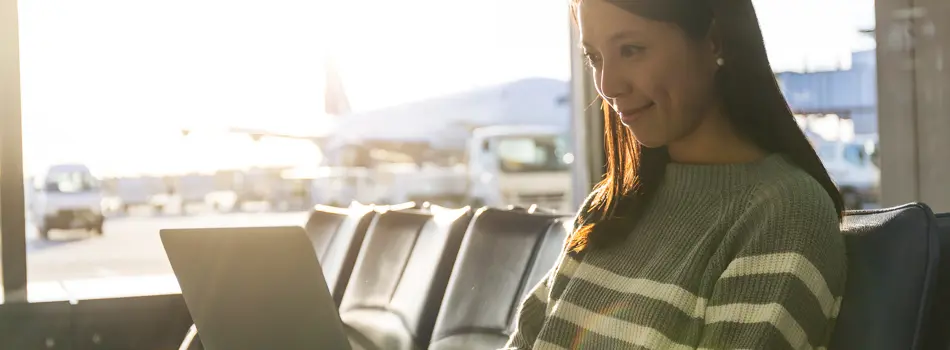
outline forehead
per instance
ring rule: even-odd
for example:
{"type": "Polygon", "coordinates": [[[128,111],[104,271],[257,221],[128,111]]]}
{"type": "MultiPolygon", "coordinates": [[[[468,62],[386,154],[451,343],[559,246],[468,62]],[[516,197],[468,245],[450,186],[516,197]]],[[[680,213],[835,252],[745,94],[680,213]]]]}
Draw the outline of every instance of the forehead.
{"type": "Polygon", "coordinates": [[[620,39],[642,37],[657,33],[661,23],[644,18],[622,8],[624,1],[592,0],[579,0],[576,13],[581,41],[586,46],[601,46],[620,39]]]}

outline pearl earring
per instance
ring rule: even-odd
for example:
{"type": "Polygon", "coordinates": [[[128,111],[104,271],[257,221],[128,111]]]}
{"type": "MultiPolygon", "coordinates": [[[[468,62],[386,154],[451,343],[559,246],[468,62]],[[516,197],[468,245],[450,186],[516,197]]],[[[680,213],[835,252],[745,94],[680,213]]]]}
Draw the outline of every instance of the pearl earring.
{"type": "Polygon", "coordinates": [[[725,62],[725,60],[724,59],[720,57],[721,58],[717,58],[716,62],[718,66],[724,66],[725,62]]]}

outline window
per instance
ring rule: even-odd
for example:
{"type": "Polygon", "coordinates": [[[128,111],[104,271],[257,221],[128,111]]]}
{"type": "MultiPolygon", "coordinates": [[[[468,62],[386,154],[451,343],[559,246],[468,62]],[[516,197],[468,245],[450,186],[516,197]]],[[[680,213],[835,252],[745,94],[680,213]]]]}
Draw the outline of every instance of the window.
{"type": "Polygon", "coordinates": [[[819,156],[824,162],[835,161],[839,158],[838,155],[838,151],[839,149],[838,144],[829,142],[819,142],[816,150],[819,156]]]}
{"type": "MultiPolygon", "coordinates": [[[[879,176],[870,173],[877,170],[864,168],[868,163],[868,155],[856,140],[875,139],[878,133],[878,76],[877,58],[879,49],[889,49],[891,42],[879,47],[873,33],[876,23],[874,1],[833,0],[827,1],[753,0],[764,37],[769,58],[777,80],[793,113],[800,116],[799,123],[812,140],[817,153],[840,186],[857,187],[857,191],[874,191],[878,186],[879,176]]],[[[869,201],[866,205],[880,205],[869,201]]]]}
{"type": "Polygon", "coordinates": [[[499,139],[498,144],[499,163],[502,171],[511,173],[524,172],[559,171],[569,171],[572,155],[566,151],[566,144],[561,137],[553,136],[549,137],[507,137],[499,139]]]}
{"type": "Polygon", "coordinates": [[[844,149],[844,159],[854,165],[861,166],[866,165],[866,155],[864,149],[861,145],[851,144],[847,144],[844,149]]]}
{"type": "MultiPolygon", "coordinates": [[[[383,204],[417,200],[450,206],[465,206],[470,175],[466,166],[470,135],[477,129],[503,124],[553,124],[567,131],[572,107],[563,102],[570,93],[571,64],[567,7],[542,0],[509,0],[500,8],[497,3],[420,0],[394,2],[373,1],[369,12],[365,2],[278,2],[266,5],[208,0],[149,2],[87,0],[76,2],[20,2],[22,62],[24,165],[32,185],[28,194],[36,199],[27,236],[30,282],[172,273],[156,233],[159,228],[190,226],[298,225],[305,222],[307,209],[318,203],[346,205],[353,200],[383,204]],[[52,218],[81,209],[104,218],[101,236],[84,224],[55,226],[52,218]],[[542,116],[523,112],[523,101],[533,99],[546,110],[542,116]],[[79,164],[89,171],[63,171],[46,177],[49,168],[79,164]],[[365,31],[367,21],[386,31],[365,31]]],[[[503,143],[506,151],[513,145],[519,171],[558,170],[569,176],[570,155],[561,139],[526,139],[503,143]]],[[[497,192],[519,192],[520,188],[489,188],[497,192]]]]}
{"type": "Polygon", "coordinates": [[[95,191],[100,189],[99,181],[90,174],[85,172],[68,172],[62,173],[52,174],[36,187],[35,189],[53,193],[78,193],[95,191]]]}
{"type": "MultiPolygon", "coordinates": [[[[495,177],[467,173],[468,151],[483,148],[466,143],[473,130],[512,122],[515,117],[526,124],[553,123],[570,130],[571,59],[566,5],[543,0],[508,0],[503,3],[423,0],[373,2],[371,12],[363,1],[337,2],[330,7],[310,2],[280,2],[266,5],[205,0],[148,2],[88,0],[69,2],[20,1],[20,34],[3,27],[0,35],[20,37],[22,82],[0,81],[5,86],[22,86],[24,169],[31,178],[25,200],[30,211],[26,235],[30,281],[42,281],[171,273],[155,232],[159,227],[300,224],[307,208],[316,203],[346,204],[353,200],[382,204],[434,198],[446,206],[462,206],[473,178],[485,184],[516,172],[519,176],[550,170],[567,171],[575,152],[560,139],[506,137],[490,148],[503,173],[495,177]],[[96,236],[83,226],[54,228],[44,237],[42,218],[74,207],[92,211],[104,219],[103,235],[96,236]],[[90,169],[43,178],[50,167],[78,163],[90,169]],[[524,100],[546,105],[545,113],[524,113],[524,100]],[[414,181],[421,173],[459,181],[414,181]],[[387,31],[362,31],[367,21],[387,31]],[[69,194],[94,194],[77,204],[69,194]],[[434,183],[447,184],[433,193],[434,183]]],[[[850,118],[836,123],[801,123],[817,134],[836,137],[816,147],[823,160],[842,158],[855,164],[878,159],[878,151],[839,150],[834,142],[886,133],[918,135],[927,139],[899,140],[929,147],[903,147],[909,154],[883,155],[896,173],[921,163],[946,169],[941,138],[946,134],[941,94],[924,99],[914,93],[937,90],[946,79],[935,48],[947,34],[939,30],[914,53],[901,33],[906,23],[887,23],[880,48],[868,31],[876,27],[873,1],[754,0],[775,74],[792,109],[798,115],[841,114],[850,118]],[[911,102],[915,110],[879,113],[879,106],[893,96],[911,102]],[[913,74],[916,79],[880,79],[878,74],[913,74]],[[918,81],[919,87],[898,85],[903,80],[918,81]],[[898,68],[911,61],[915,69],[898,68]]],[[[914,190],[938,203],[945,203],[934,176],[926,177],[915,173],[922,187],[914,190]]],[[[489,187],[509,198],[519,197],[518,188],[489,187]]],[[[910,3],[888,0],[890,11],[908,7],[910,3]]],[[[939,22],[944,13],[930,12],[927,20],[939,22]]]]}

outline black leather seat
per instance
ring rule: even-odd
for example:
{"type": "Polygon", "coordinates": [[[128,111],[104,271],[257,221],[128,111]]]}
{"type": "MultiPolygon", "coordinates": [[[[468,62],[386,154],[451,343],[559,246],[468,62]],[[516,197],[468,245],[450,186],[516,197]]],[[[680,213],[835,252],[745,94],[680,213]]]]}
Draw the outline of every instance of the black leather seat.
{"type": "Polygon", "coordinates": [[[521,210],[505,210],[486,208],[477,214],[461,247],[435,327],[429,349],[435,350],[458,349],[496,349],[504,345],[513,328],[514,315],[521,301],[535,284],[554,266],[565,241],[567,220],[555,215],[532,213],[521,210]]]}
{"type": "Polygon", "coordinates": [[[925,204],[909,204],[904,206],[870,211],[850,212],[845,217],[843,229],[846,239],[849,269],[845,293],[830,348],[837,349],[873,350],[878,349],[923,349],[937,284],[937,269],[940,257],[936,218],[925,204]]]}
{"type": "MultiPolygon", "coordinates": [[[[69,344],[71,349],[141,349],[145,350],[174,349],[179,339],[187,332],[192,321],[183,297],[179,294],[171,294],[105,299],[80,300],[71,307],[71,330],[74,340],[69,344]]],[[[25,347],[16,349],[41,349],[44,347],[25,347]]],[[[0,340],[0,348],[5,349],[0,340]]]]}
{"type": "MultiPolygon", "coordinates": [[[[415,207],[415,203],[407,203],[390,206],[378,206],[361,204],[354,201],[348,208],[342,208],[320,205],[314,207],[304,227],[312,243],[321,265],[330,291],[338,306],[342,301],[344,292],[351,275],[360,248],[372,219],[381,211],[401,210],[415,207]]],[[[202,349],[200,338],[196,329],[192,326],[179,349],[198,350],[202,349]]]]}
{"type": "Polygon", "coordinates": [[[68,301],[54,301],[52,302],[11,303],[0,304],[0,349],[73,349],[72,307],[68,301]]]}
{"type": "Polygon", "coordinates": [[[341,208],[319,205],[314,208],[305,225],[305,229],[314,247],[324,273],[329,289],[337,304],[340,305],[362,243],[368,228],[377,211],[373,205],[363,205],[355,202],[348,208],[341,208]]]}
{"type": "Polygon", "coordinates": [[[939,233],[939,237],[941,248],[941,257],[940,264],[938,268],[938,278],[936,296],[934,299],[934,305],[930,320],[930,326],[925,348],[928,349],[935,349],[946,350],[950,349],[950,213],[936,214],[939,233]]]}
{"type": "Polygon", "coordinates": [[[355,349],[427,349],[433,327],[458,250],[472,217],[471,208],[449,209],[434,206],[426,210],[413,210],[381,212],[374,220],[364,241],[340,309],[340,314],[355,349]]]}

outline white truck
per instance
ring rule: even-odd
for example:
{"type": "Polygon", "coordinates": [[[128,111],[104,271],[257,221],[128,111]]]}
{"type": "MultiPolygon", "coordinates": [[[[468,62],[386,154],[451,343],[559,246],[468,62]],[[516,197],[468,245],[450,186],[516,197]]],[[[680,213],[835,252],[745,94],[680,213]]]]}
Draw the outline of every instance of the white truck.
{"type": "Polygon", "coordinates": [[[540,209],[573,212],[570,202],[572,154],[564,130],[553,126],[508,125],[475,128],[464,142],[464,163],[428,164],[419,165],[414,163],[390,164],[377,164],[371,168],[325,168],[325,172],[313,181],[314,202],[344,205],[351,200],[366,202],[392,204],[410,201],[430,201],[437,204],[505,207],[509,205],[528,207],[536,204],[540,209]]]}
{"type": "Polygon", "coordinates": [[[538,126],[513,125],[484,127],[474,130],[469,143],[467,172],[468,182],[467,197],[472,205],[506,206],[511,205],[526,207],[536,204],[539,208],[568,213],[573,211],[570,202],[571,178],[571,167],[574,157],[570,150],[565,130],[551,126],[538,126]]]}
{"type": "Polygon", "coordinates": [[[857,141],[846,141],[812,140],[820,158],[831,176],[840,189],[847,209],[863,209],[870,205],[876,205],[879,201],[880,170],[876,164],[873,155],[873,143],[857,141]]]}
{"type": "Polygon", "coordinates": [[[50,231],[54,229],[70,230],[75,229],[84,229],[99,235],[103,234],[103,226],[105,219],[102,209],[103,201],[103,190],[100,182],[84,164],[60,164],[49,167],[45,173],[34,178],[32,193],[29,209],[30,218],[34,221],[41,239],[48,240],[50,231]]]}

